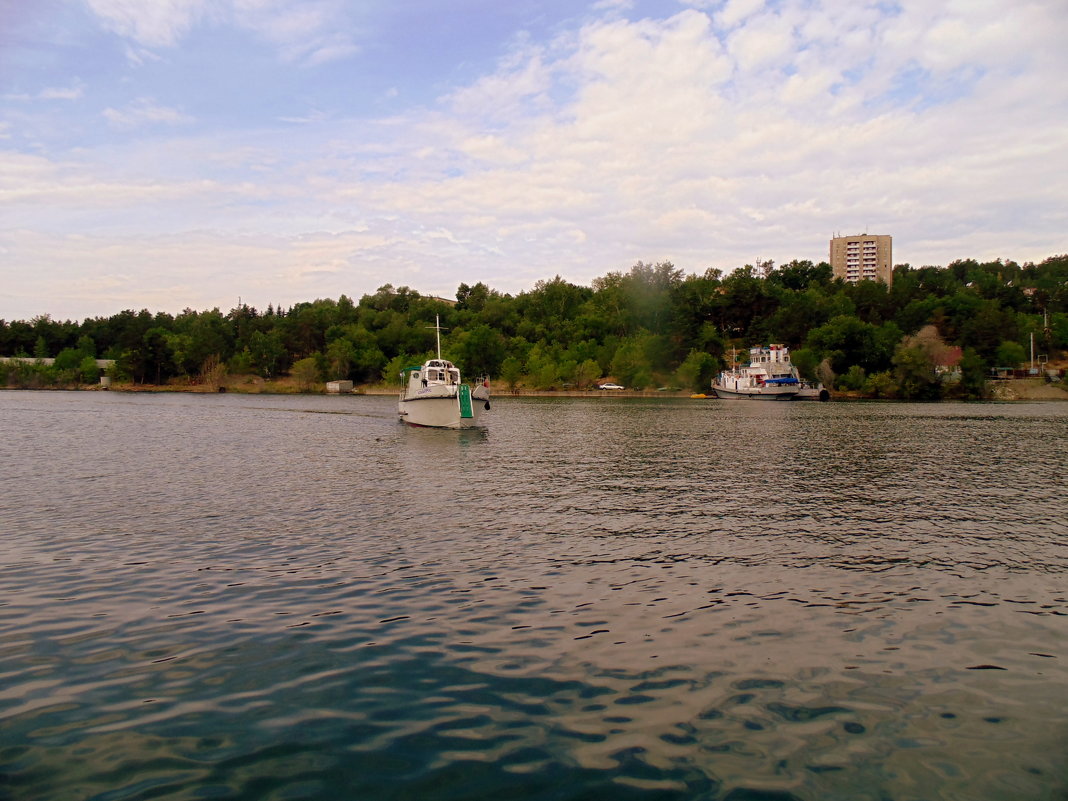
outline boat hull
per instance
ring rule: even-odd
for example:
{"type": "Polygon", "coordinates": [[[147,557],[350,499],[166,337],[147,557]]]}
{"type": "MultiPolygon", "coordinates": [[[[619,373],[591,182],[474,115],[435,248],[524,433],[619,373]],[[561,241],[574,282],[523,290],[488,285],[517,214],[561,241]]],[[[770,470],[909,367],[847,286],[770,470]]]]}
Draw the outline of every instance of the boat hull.
{"type": "Polygon", "coordinates": [[[797,394],[797,389],[793,387],[763,387],[728,389],[713,384],[712,388],[717,398],[732,400],[737,399],[744,400],[789,401],[797,394]]]}
{"type": "Polygon", "coordinates": [[[830,400],[830,392],[821,386],[817,387],[802,387],[792,399],[797,400],[818,401],[825,402],[830,400]]]}
{"type": "Polygon", "coordinates": [[[468,401],[464,402],[462,391],[445,396],[439,396],[429,393],[412,397],[403,397],[398,403],[398,414],[401,421],[411,426],[456,429],[479,427],[481,414],[489,405],[488,391],[481,386],[470,392],[468,401]]]}

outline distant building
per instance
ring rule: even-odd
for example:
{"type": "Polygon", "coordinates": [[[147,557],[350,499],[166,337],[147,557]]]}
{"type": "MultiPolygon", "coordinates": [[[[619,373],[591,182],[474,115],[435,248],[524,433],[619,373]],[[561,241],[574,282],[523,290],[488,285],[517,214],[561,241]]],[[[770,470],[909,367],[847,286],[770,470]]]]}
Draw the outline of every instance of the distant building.
{"type": "Polygon", "coordinates": [[[871,235],[865,234],[851,236],[838,236],[830,239],[830,262],[834,277],[855,284],[863,280],[875,280],[884,282],[889,287],[892,281],[892,237],[888,235],[871,235]]]}

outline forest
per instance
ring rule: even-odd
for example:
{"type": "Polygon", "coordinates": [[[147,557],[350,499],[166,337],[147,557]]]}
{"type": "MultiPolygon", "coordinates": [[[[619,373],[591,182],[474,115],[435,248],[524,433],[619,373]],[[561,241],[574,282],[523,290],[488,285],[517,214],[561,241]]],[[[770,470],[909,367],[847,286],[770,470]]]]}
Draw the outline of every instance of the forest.
{"type": "Polygon", "coordinates": [[[261,311],[244,304],[225,312],[186,310],[179,314],[125,310],[111,316],[59,323],[45,313],[28,321],[0,321],[0,355],[27,358],[0,364],[0,385],[15,387],[73,386],[96,382],[99,372],[93,359],[112,359],[112,381],[159,385],[217,384],[225,376],[256,376],[268,380],[286,379],[301,390],[316,391],[328,380],[350,379],[358,385],[394,383],[402,367],[419,363],[435,349],[435,319],[441,319],[443,356],[457,363],[465,377],[489,376],[497,390],[587,389],[609,378],[629,388],[707,391],[713,375],[753,345],[787,344],[802,375],[835,389],[890,399],[983,398],[991,369],[1030,365],[1031,347],[1054,363],[1068,348],[1068,254],[1033,263],[956,261],[944,267],[896,265],[891,286],[871,281],[852,285],[832,277],[830,264],[796,260],[779,266],[766,261],[725,273],[717,269],[690,275],[668,263],[636,264],[627,271],[610,272],[582,287],[555,276],[513,296],[480,283],[458,286],[454,303],[388,284],[354,302],[346,295],[261,311]]]}

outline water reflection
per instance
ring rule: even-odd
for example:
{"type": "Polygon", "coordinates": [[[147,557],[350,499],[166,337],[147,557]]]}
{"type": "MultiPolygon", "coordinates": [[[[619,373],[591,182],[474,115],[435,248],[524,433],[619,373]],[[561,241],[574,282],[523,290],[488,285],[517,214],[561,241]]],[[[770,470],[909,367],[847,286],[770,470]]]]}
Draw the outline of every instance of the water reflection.
{"type": "Polygon", "coordinates": [[[1048,406],[940,406],[501,399],[482,430],[440,431],[398,425],[393,398],[106,397],[88,393],[0,393],[0,447],[10,476],[0,507],[8,527],[0,589],[0,791],[18,799],[231,797],[518,798],[1053,798],[1067,786],[1063,748],[1068,712],[1049,701],[1068,690],[1065,654],[1063,459],[1048,444],[1063,434],[1068,417],[1048,406]],[[1026,473],[1027,493],[1011,483],[1026,473]]]}

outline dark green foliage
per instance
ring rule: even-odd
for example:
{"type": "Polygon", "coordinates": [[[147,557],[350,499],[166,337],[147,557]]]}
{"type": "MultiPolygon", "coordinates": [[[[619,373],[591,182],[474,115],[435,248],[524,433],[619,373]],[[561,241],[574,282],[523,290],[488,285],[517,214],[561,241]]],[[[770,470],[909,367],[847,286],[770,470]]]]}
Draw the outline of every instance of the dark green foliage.
{"type": "Polygon", "coordinates": [[[617,349],[610,366],[611,373],[616,382],[626,387],[636,389],[643,389],[650,386],[653,382],[652,367],[646,355],[646,342],[636,338],[624,341],[617,349]]]}
{"type": "Polygon", "coordinates": [[[962,399],[975,400],[985,399],[989,394],[987,381],[988,367],[986,363],[973,348],[965,348],[959,365],[960,377],[951,394],[962,399]]]}
{"type": "Polygon", "coordinates": [[[678,386],[693,392],[707,392],[712,379],[718,371],[720,366],[719,360],[707,352],[695,349],[690,351],[675,373],[675,380],[678,386]]]}
{"type": "Polygon", "coordinates": [[[1068,345],[1068,256],[1054,256],[1039,264],[958,260],[946,267],[897,265],[892,288],[866,281],[854,286],[832,279],[829,264],[795,260],[777,268],[768,261],[727,273],[714,269],[688,276],[668,262],[635,265],[627,271],[609,272],[586,288],[557,276],[515,296],[499,293],[483,283],[458,286],[455,304],[388,284],[359,299],[320,299],[262,313],[244,304],[227,312],[185,310],[179,316],[127,309],[111,317],[61,322],[42,314],[29,321],[0,322],[0,355],[57,359],[55,366],[8,363],[1,378],[15,386],[95,381],[87,358],[115,359],[112,378],[159,384],[173,378],[197,379],[206,363],[225,364],[229,372],[278,377],[300,365],[302,381],[349,378],[359,383],[398,379],[394,373],[436,351],[435,319],[441,320],[443,356],[458,362],[466,376],[490,375],[511,388],[584,388],[609,376],[630,388],[675,385],[701,392],[731,350],[775,342],[789,345],[798,368],[807,379],[836,377],[837,385],[885,398],[983,397],[987,367],[1017,365],[1033,335],[1037,353],[1053,359],[1068,345]],[[965,349],[959,366],[948,372],[940,360],[949,346],[965,349]]]}
{"type": "Polygon", "coordinates": [[[908,400],[937,400],[940,394],[940,383],[928,353],[923,347],[901,345],[893,358],[894,368],[894,376],[900,398],[908,400]]]}

